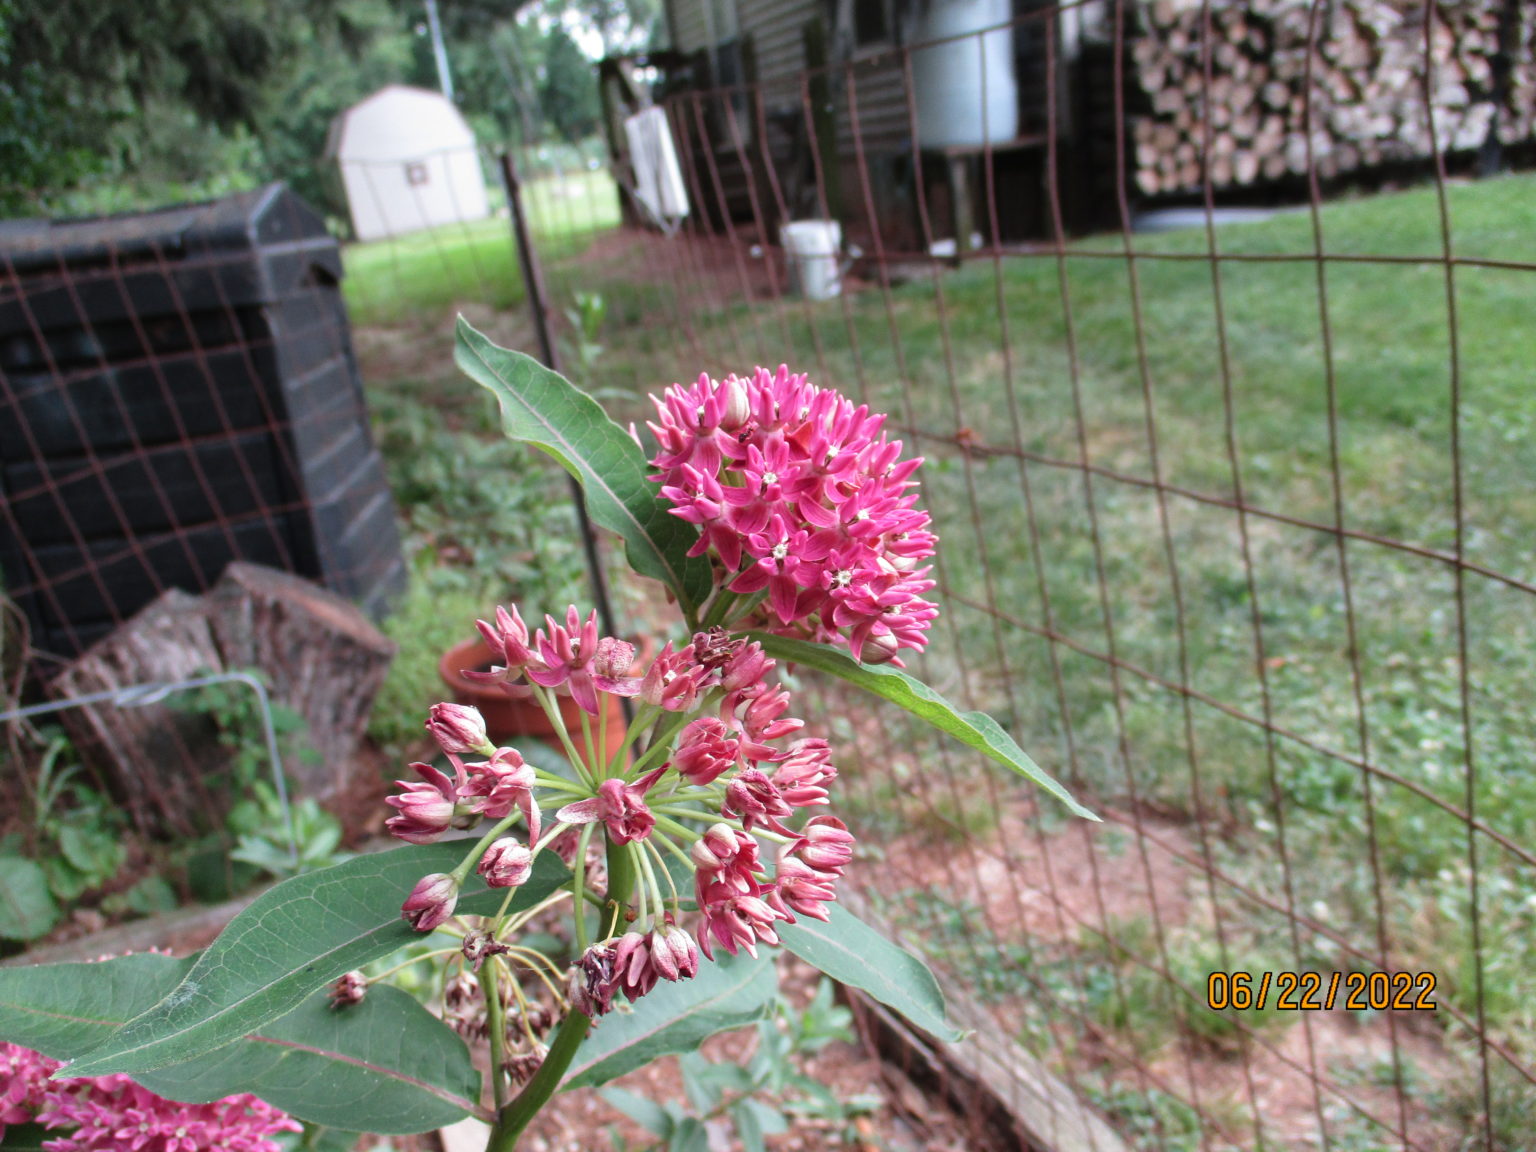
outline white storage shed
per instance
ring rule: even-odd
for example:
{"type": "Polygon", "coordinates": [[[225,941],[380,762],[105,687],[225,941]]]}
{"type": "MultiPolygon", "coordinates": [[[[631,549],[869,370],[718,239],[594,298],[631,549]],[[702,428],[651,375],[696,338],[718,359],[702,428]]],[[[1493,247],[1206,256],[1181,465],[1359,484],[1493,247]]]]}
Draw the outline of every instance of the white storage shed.
{"type": "Polygon", "coordinates": [[[341,114],[333,123],[327,152],[339,162],[355,233],[360,241],[393,237],[450,223],[483,219],[490,214],[488,196],[473,132],[453,103],[437,92],[401,85],[389,85],[341,114]]]}

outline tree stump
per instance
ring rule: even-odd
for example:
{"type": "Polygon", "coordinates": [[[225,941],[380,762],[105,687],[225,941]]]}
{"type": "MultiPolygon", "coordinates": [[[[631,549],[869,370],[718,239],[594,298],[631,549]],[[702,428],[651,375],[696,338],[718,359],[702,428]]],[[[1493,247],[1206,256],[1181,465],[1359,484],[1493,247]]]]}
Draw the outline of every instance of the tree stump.
{"type": "MultiPolygon", "coordinates": [[[[67,709],[57,714],[75,748],[98,783],[118,798],[136,825],[147,832],[191,836],[207,831],[228,807],[228,797],[221,798],[217,786],[229,762],[212,717],[172,707],[174,700],[138,707],[120,707],[108,702],[67,709]]],[[[156,682],[183,680],[219,667],[219,656],[200,597],[173,587],[72,662],[46,685],[49,697],[59,701],[156,682]]]]}
{"type": "MultiPolygon", "coordinates": [[[[80,656],[47,684],[48,695],[57,700],[222,672],[251,671],[266,683],[272,704],[294,710],[306,726],[289,744],[283,766],[298,792],[326,799],[344,786],[373,701],[385,677],[395,647],[354,605],[302,578],[254,564],[234,562],[211,591],[198,597],[172,588],[80,656]]],[[[128,708],[105,702],[59,713],[68,733],[92,769],[123,802],[139,827],[154,834],[194,835],[216,825],[235,798],[228,787],[229,757],[209,716],[187,709],[188,696],[176,693],[161,702],[128,708]]],[[[264,740],[257,726],[246,739],[264,740]]]]}

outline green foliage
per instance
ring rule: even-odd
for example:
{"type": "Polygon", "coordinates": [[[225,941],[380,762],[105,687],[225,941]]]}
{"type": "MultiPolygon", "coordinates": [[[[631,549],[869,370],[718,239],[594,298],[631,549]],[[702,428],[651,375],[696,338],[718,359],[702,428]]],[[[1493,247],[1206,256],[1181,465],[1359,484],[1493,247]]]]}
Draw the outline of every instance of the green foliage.
{"type": "Polygon", "coordinates": [[[424,736],[424,718],[431,705],[442,698],[445,688],[439,675],[438,660],[450,646],[471,638],[472,621],[493,610],[497,595],[469,587],[438,591],[441,581],[435,579],[430,552],[420,552],[413,567],[408,591],[384,624],[384,631],[397,645],[397,651],[370,713],[367,732],[392,761],[399,761],[411,744],[424,736]]]}
{"type": "Polygon", "coordinates": [[[346,25],[341,0],[242,0],[238,3],[192,6],[160,0],[128,5],[103,5],[84,0],[6,0],[0,7],[0,215],[47,211],[73,190],[96,180],[104,191],[131,182],[154,198],[171,198],[254,181],[229,178],[249,165],[251,133],[258,129],[266,96],[311,43],[332,41],[346,25]],[[204,181],[201,188],[176,188],[189,181],[204,181]],[[218,165],[209,186],[209,163],[218,165]]]}
{"type": "MultiPolygon", "coordinates": [[[[351,970],[405,946],[417,933],[400,917],[400,900],[422,876],[450,870],[462,857],[464,846],[450,842],[424,846],[409,846],[358,858],[325,870],[294,877],[267,890],[238,915],[172,991],[158,1003],[81,1058],[75,1069],[81,1074],[153,1071],[198,1058],[291,1012],[312,993],[351,970]]],[[[515,910],[532,906],[569,878],[551,852],[540,855],[530,880],[517,890],[510,906],[515,910]]],[[[505,892],[486,888],[477,875],[464,884],[457,907],[462,913],[489,914],[501,905],[505,892]]]]}
{"type": "Polygon", "coordinates": [[[564,311],[570,330],[569,342],[571,353],[570,360],[576,365],[572,374],[578,384],[590,387],[595,379],[594,370],[603,350],[600,338],[607,310],[603,295],[593,292],[577,291],[572,294],[572,305],[564,311]]]}
{"type": "MultiPolygon", "coordinates": [[[[314,1124],[361,1127],[388,1133],[412,1133],[439,1127],[478,1110],[479,1076],[461,1039],[409,996],[389,986],[373,987],[363,1002],[340,1011],[331,1009],[324,991],[305,997],[294,1009],[198,1059],[135,1076],[147,1088],[176,1101],[206,1102],[249,1090],[291,1114],[314,1124]]],[[[71,1059],[103,1042],[125,1023],[177,992],[190,972],[198,971],[196,961],[146,953],[95,963],[0,970],[0,1039],[30,1047],[56,1059],[71,1059]]]]}
{"type": "Polygon", "coordinates": [[[416,390],[378,389],[370,400],[377,438],[400,514],[411,565],[409,590],[383,626],[399,648],[369,718],[369,735],[396,759],[421,735],[424,712],[444,694],[437,663],[448,647],[474,637],[473,620],[490,616],[496,604],[514,599],[539,611],[558,611],[573,600],[586,577],[569,490],[558,471],[527,449],[468,430],[445,431],[446,413],[419,400],[416,390]]]}
{"type": "Polygon", "coordinates": [[[827,975],[863,991],[939,1039],[952,1042],[962,1039],[964,1035],[946,1021],[943,994],[932,974],[918,958],[894,944],[838,904],[825,906],[830,918],[827,922],[802,917],[797,923],[780,925],[779,934],[786,948],[827,975]]]}
{"type": "MultiPolygon", "coordinates": [[[[471,590],[491,602],[515,589],[522,603],[546,612],[563,608],[585,575],[570,492],[558,473],[527,448],[468,432],[444,432],[442,413],[408,395],[380,395],[373,408],[392,492],[406,519],[407,546],[415,553],[416,574],[429,580],[438,595],[471,590]]],[[[460,622],[460,628],[471,629],[473,616],[487,613],[488,602],[460,622]]]]}
{"type": "Polygon", "coordinates": [[[703,1040],[716,1033],[755,1022],[771,1011],[778,984],[772,957],[766,951],[755,958],[743,952],[734,956],[722,953],[712,962],[703,962],[693,980],[663,984],[641,999],[629,1013],[614,1013],[604,1018],[580,1045],[562,1084],[563,1088],[600,1085],[666,1055],[694,1051],[703,1040]]]}
{"type": "MultiPolygon", "coordinates": [[[[225,816],[224,827],[237,843],[228,855],[231,861],[251,866],[257,873],[282,878],[337,863],[348,857],[338,851],[343,832],[339,822],[312,797],[292,798],[285,809],[272,782],[272,770],[259,698],[249,685],[238,680],[206,685],[173,700],[180,710],[210,717],[229,758],[230,789],[240,797],[225,816]]],[[[297,710],[281,702],[269,701],[270,722],[285,762],[295,759],[314,764],[319,754],[304,742],[308,724],[297,710]]],[[[260,670],[246,669],[247,674],[260,678],[260,670]]]]}
{"type": "Polygon", "coordinates": [[[561,25],[556,24],[547,32],[543,73],[539,89],[540,107],[544,117],[564,139],[573,143],[597,131],[600,115],[595,68],[561,25]]]}
{"type": "Polygon", "coordinates": [[[845,652],[832,647],[764,633],[748,633],[771,655],[828,673],[899,706],[926,723],[1028,779],[1063,802],[1074,814],[1093,820],[1100,819],[1075,801],[1068,792],[1034,762],[992,716],[978,711],[960,712],[928,685],[889,665],[872,666],[861,664],[845,652]]]}
{"type": "Polygon", "coordinates": [[[497,397],[506,436],[544,449],[582,483],[588,512],[595,523],[616,533],[623,539],[630,566],[638,573],[661,581],[676,597],[683,612],[690,617],[709,592],[711,579],[708,559],[684,555],[698,533],[671,514],[648,477],[649,469],[639,445],[607,417],[595,401],[528,356],[495,346],[460,317],[455,355],[458,367],[497,397]]]}
{"type": "Polygon", "coordinates": [[[1118,1086],[1100,1089],[1086,1083],[1083,1087],[1086,1098],[1113,1119],[1119,1132],[1140,1152],[1196,1152],[1206,1146],[1207,1134],[1199,1113],[1191,1106],[1175,1096],[1156,1088],[1137,1088],[1118,1086]]]}
{"type": "Polygon", "coordinates": [[[61,905],[70,904],[115,878],[127,855],[121,840],[122,816],[107,799],[84,782],[81,766],[73,760],[73,748],[65,737],[55,732],[49,735],[33,781],[29,833],[16,847],[25,851],[0,855],[0,939],[30,940],[46,934],[62,915],[61,905]]]}
{"type": "Polygon", "coordinates": [[[1017,997],[1033,983],[1044,983],[1057,991],[1047,963],[1022,940],[1001,940],[976,905],[956,898],[953,893],[935,886],[905,889],[889,894],[875,894],[875,905],[889,916],[925,925],[924,944],[934,961],[950,971],[965,972],[968,989],[983,1002],[995,1002],[1017,997]]]}
{"type": "Polygon", "coordinates": [[[58,920],[60,913],[52,895],[46,874],[37,863],[23,856],[0,856],[0,939],[29,940],[45,934],[58,920]]]}
{"type": "MultiPolygon", "coordinates": [[[[260,699],[249,684],[233,680],[202,686],[192,691],[169,698],[176,709],[186,713],[207,715],[214,724],[218,740],[228,755],[231,788],[241,793],[248,791],[261,779],[270,779],[275,766],[271,763],[260,699]]],[[[304,742],[308,723],[296,709],[279,701],[269,701],[269,718],[283,760],[295,758],[310,764],[317,763],[318,753],[304,742]]],[[[238,669],[258,680],[266,680],[260,669],[238,669]]]]}
{"type": "Polygon", "coordinates": [[[311,797],[305,796],[291,801],[286,812],[273,786],[259,779],[252,786],[252,796],[236,803],[226,820],[227,827],[239,840],[229,859],[251,865],[267,875],[282,878],[327,867],[351,858],[351,854],[338,851],[343,832],[340,822],[311,797]]]}
{"type": "Polygon", "coordinates": [[[764,1152],[766,1136],[787,1133],[797,1118],[814,1117],[832,1125],[821,1132],[839,1144],[860,1140],[850,1121],[879,1107],[879,1097],[858,1097],[841,1101],[823,1084],[800,1069],[804,1059],[834,1042],[853,1043],[850,1012],[833,1003],[831,982],[823,978],[805,1011],[797,1011],[781,996],[774,1001],[772,1014],[757,1023],[754,1049],[745,1064],[709,1060],[697,1051],[687,1051],[678,1059],[688,1106],[654,1102],[617,1087],[601,1089],[602,1097],[662,1141],[653,1148],[673,1152],[701,1147],[707,1122],[722,1118],[730,1123],[745,1152],[764,1152]]]}

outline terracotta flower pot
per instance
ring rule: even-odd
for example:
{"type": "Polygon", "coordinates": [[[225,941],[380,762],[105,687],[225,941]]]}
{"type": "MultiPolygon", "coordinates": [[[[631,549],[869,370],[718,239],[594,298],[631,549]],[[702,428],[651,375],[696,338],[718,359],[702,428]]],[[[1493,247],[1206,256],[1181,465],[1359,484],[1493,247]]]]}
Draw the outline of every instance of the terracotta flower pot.
{"type": "MultiPolygon", "coordinates": [[[[557,749],[561,748],[559,737],[545,712],[533,698],[514,698],[496,685],[477,682],[462,675],[462,670],[489,670],[494,662],[491,650],[482,638],[477,637],[446,650],[439,663],[440,677],[452,693],[455,703],[475,706],[484,718],[489,737],[495,744],[515,746],[519,738],[538,739],[557,749]]],[[[607,738],[604,754],[610,759],[623,743],[626,727],[620,697],[599,692],[599,700],[607,710],[607,738]]],[[[581,748],[581,710],[569,696],[557,697],[558,709],[574,744],[581,748]]],[[[596,733],[598,718],[592,717],[591,722],[596,733]]]]}

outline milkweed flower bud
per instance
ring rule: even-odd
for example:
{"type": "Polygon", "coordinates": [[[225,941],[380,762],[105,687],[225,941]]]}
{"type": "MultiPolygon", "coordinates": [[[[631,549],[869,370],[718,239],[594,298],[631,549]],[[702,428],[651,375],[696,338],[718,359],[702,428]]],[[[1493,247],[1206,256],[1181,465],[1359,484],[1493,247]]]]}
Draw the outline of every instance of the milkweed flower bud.
{"type": "Polygon", "coordinates": [[[675,653],[670,640],[652,662],[641,682],[639,695],[644,703],[670,711],[684,712],[692,709],[703,688],[703,669],[693,662],[690,649],[675,653]]]}
{"type": "Polygon", "coordinates": [[[367,982],[362,972],[354,970],[343,975],[334,982],[330,995],[330,1005],[333,1010],[361,1003],[366,993],[367,982]]]}
{"type": "Polygon", "coordinates": [[[793,810],[770,779],[760,769],[745,769],[727,784],[721,811],[723,815],[740,818],[743,827],[747,832],[758,826],[765,826],[783,835],[794,834],[780,822],[781,817],[792,815],[793,810]]]}
{"type": "Polygon", "coordinates": [[[794,912],[824,921],[829,920],[829,915],[823,905],[835,899],[834,879],[830,874],[817,871],[800,860],[782,855],[777,863],[775,884],[764,896],[768,903],[792,921],[794,912]]]}
{"type": "Polygon", "coordinates": [[[740,745],[735,732],[715,717],[702,717],[686,725],[679,735],[671,766],[688,782],[697,786],[706,786],[724,773],[740,764],[740,745]]]}
{"type": "Polygon", "coordinates": [[[462,790],[471,811],[492,820],[503,820],[515,809],[520,810],[524,817],[530,841],[536,841],[541,830],[540,810],[532,792],[536,784],[536,769],[526,763],[520,753],[511,748],[498,748],[487,762],[467,764],[468,782],[462,790]]]}
{"type": "Polygon", "coordinates": [[[632,1003],[647,993],[654,987],[660,976],[652,960],[649,937],[632,931],[622,935],[614,946],[614,974],[619,988],[632,1003]]]}
{"type": "Polygon", "coordinates": [[[427,875],[419,881],[402,906],[402,918],[407,919],[418,932],[429,932],[435,930],[453,914],[459,890],[458,882],[450,875],[440,873],[427,875]]]}
{"type": "Polygon", "coordinates": [[[633,644],[611,637],[603,637],[598,642],[592,670],[600,677],[620,677],[627,673],[634,660],[635,648],[633,644]]]}
{"type": "Polygon", "coordinates": [[[812,818],[803,828],[799,839],[789,846],[786,854],[797,856],[813,869],[837,875],[852,860],[854,839],[842,821],[830,816],[823,815],[812,818]]]}
{"type": "Polygon", "coordinates": [[[787,920],[788,916],[757,896],[730,892],[724,885],[714,885],[711,890],[700,893],[700,910],[703,915],[703,925],[700,931],[700,946],[705,955],[713,959],[711,937],[733,956],[742,946],[756,958],[756,943],[779,944],[779,938],[773,926],[776,921],[787,920]]]}
{"type": "Polygon", "coordinates": [[[562,823],[583,824],[603,821],[613,842],[620,844],[647,838],[655,827],[655,818],[644,801],[645,792],[667,771],[665,765],[647,773],[631,784],[615,778],[603,781],[599,786],[597,795],[565,806],[557,811],[556,819],[562,823]]]}
{"type": "Polygon", "coordinates": [[[756,891],[753,873],[759,870],[758,844],[753,837],[723,822],[712,825],[690,848],[690,857],[697,866],[699,874],[696,878],[701,885],[717,879],[724,879],[743,891],[756,891]]]}
{"type": "Polygon", "coordinates": [[[699,955],[698,946],[689,932],[675,924],[669,913],[663,925],[652,931],[651,955],[656,968],[662,978],[671,981],[694,978],[699,967],[699,955]]]}
{"type": "Polygon", "coordinates": [[[486,850],[480,859],[477,870],[489,887],[498,888],[516,887],[525,883],[531,873],[533,856],[529,848],[511,837],[503,837],[493,842],[486,850]]]}
{"type": "Polygon", "coordinates": [[[424,763],[412,763],[413,767],[422,778],[420,782],[397,780],[396,784],[405,790],[400,794],[387,797],[386,803],[397,809],[397,814],[385,821],[385,826],[394,835],[411,843],[424,844],[432,842],[453,824],[458,813],[457,805],[458,789],[456,782],[434,767],[424,763]]]}
{"type": "Polygon", "coordinates": [[[490,749],[484,718],[476,708],[452,703],[438,703],[432,707],[426,727],[446,754],[459,755],[473,752],[486,754],[490,749]]]}
{"type": "Polygon", "coordinates": [[[830,762],[830,749],[826,740],[819,738],[803,738],[791,744],[785,757],[775,765],[772,781],[787,802],[795,808],[829,803],[827,785],[838,775],[830,762]]]}

